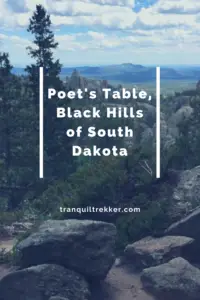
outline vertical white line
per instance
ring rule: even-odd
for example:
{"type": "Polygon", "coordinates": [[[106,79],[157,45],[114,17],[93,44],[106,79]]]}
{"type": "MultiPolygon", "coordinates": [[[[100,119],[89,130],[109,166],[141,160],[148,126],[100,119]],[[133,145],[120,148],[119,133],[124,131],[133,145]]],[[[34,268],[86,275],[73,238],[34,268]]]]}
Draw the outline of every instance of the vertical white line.
{"type": "Polygon", "coordinates": [[[156,178],[160,178],[160,67],[156,67],[156,178]]]}
{"type": "Polygon", "coordinates": [[[41,178],[41,180],[44,176],[44,115],[43,117],[44,111],[44,98],[43,94],[44,86],[44,78],[43,67],[40,67],[39,70],[39,178],[41,178]]]}

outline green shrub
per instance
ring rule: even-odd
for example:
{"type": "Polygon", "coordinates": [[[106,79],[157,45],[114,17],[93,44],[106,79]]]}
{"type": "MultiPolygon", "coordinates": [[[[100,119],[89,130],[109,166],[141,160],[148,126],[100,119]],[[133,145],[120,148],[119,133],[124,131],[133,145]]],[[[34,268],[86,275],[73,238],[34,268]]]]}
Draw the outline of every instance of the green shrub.
{"type": "MultiPolygon", "coordinates": [[[[58,181],[51,186],[43,193],[41,197],[35,200],[34,205],[40,212],[44,212],[44,214],[52,214],[58,216],[59,214],[59,207],[82,207],[91,205],[96,206],[107,205],[111,205],[118,201],[122,195],[121,188],[127,180],[127,175],[121,166],[119,159],[104,158],[94,161],[86,161],[83,166],[79,167],[75,173],[70,176],[67,182],[60,182],[58,181]]],[[[60,215],[61,218],[64,217],[60,215]]]]}
{"type": "Polygon", "coordinates": [[[116,224],[118,233],[117,249],[120,253],[128,243],[132,243],[136,241],[149,235],[156,235],[162,233],[164,229],[168,226],[170,221],[167,212],[167,208],[169,204],[166,202],[162,203],[156,202],[150,203],[147,201],[145,206],[149,206],[147,209],[147,207],[139,213],[128,214],[121,216],[116,220],[116,224]]]}

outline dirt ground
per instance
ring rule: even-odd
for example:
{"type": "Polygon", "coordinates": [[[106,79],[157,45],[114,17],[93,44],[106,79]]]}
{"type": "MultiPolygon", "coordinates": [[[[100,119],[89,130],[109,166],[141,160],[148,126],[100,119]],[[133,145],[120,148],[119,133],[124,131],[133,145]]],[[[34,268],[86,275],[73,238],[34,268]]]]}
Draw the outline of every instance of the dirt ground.
{"type": "Polygon", "coordinates": [[[122,265],[114,265],[110,271],[107,277],[104,282],[100,285],[93,288],[93,295],[92,300],[156,300],[148,294],[142,289],[142,285],[140,279],[140,275],[134,272],[126,267],[122,265]]]}

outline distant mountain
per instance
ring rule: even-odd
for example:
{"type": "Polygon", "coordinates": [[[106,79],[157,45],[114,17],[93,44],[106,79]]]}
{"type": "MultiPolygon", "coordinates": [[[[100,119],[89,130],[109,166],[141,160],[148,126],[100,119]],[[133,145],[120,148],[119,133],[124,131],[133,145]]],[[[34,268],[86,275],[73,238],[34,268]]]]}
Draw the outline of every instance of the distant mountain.
{"type": "MultiPolygon", "coordinates": [[[[83,67],[77,67],[76,69],[80,72],[82,76],[97,79],[113,80],[122,82],[131,83],[137,83],[141,82],[154,81],[156,78],[156,67],[149,67],[127,63],[124,64],[92,67],[87,66],[83,67]]],[[[200,80],[200,67],[194,68],[195,67],[179,68],[165,67],[161,67],[161,79],[166,80],[200,80]]],[[[62,76],[69,76],[75,68],[62,68],[62,76]]]]}
{"type": "MultiPolygon", "coordinates": [[[[98,79],[113,80],[122,82],[127,83],[137,83],[141,82],[154,81],[156,77],[156,67],[149,67],[135,64],[127,63],[123,63],[125,64],[102,66],[92,66],[70,67],[64,67],[61,72],[62,77],[70,76],[75,69],[80,72],[81,75],[88,78],[98,79]]],[[[161,79],[166,80],[200,80],[200,67],[195,67],[191,66],[191,67],[187,66],[187,68],[179,67],[181,68],[175,67],[176,68],[168,67],[161,67],[161,79]]],[[[14,68],[14,74],[24,74],[23,69],[18,68],[14,68]]]]}

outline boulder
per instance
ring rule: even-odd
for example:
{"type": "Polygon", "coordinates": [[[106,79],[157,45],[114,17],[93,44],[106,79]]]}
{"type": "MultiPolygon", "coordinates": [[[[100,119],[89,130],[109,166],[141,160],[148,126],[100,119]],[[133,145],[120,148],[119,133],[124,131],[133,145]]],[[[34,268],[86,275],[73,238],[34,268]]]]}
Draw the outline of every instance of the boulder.
{"type": "Polygon", "coordinates": [[[165,230],[165,234],[168,235],[178,235],[183,236],[187,235],[189,237],[196,239],[200,239],[200,208],[196,209],[191,213],[187,216],[183,218],[179,221],[172,224],[169,228],[165,230]]]}
{"type": "Polygon", "coordinates": [[[199,254],[200,250],[200,208],[199,208],[197,209],[196,209],[191,213],[177,222],[173,223],[170,227],[166,229],[164,233],[167,235],[178,235],[183,236],[187,235],[187,236],[192,238],[195,240],[192,244],[189,249],[189,251],[186,251],[184,257],[191,262],[200,264],[200,258],[199,254]]]}
{"type": "Polygon", "coordinates": [[[180,177],[180,179],[175,189],[174,188],[173,196],[174,210],[177,216],[178,217],[182,217],[188,215],[193,209],[197,208],[200,204],[200,166],[195,167],[195,168],[181,172],[180,177]]]}
{"type": "MultiPolygon", "coordinates": [[[[191,213],[200,207],[200,166],[197,166],[191,169],[182,171],[173,171],[175,176],[168,174],[170,172],[167,172],[167,182],[170,183],[164,190],[162,184],[158,185],[158,190],[160,187],[158,198],[159,203],[163,202],[163,203],[167,201],[169,205],[167,212],[170,221],[169,224],[179,221],[183,218],[187,217],[191,213]]],[[[169,235],[182,235],[192,237],[190,234],[174,232],[169,235]]],[[[161,151],[162,154],[166,153],[167,157],[168,149],[166,152],[164,151],[165,147],[164,142],[161,151]]],[[[163,161],[162,165],[164,165],[165,157],[163,155],[163,161]]],[[[199,230],[196,227],[195,230],[199,230]]],[[[172,151],[171,156],[174,152],[172,151]]],[[[168,145],[171,143],[169,141],[168,145]]],[[[191,230],[189,228],[188,232],[191,230]]]]}
{"type": "Polygon", "coordinates": [[[51,264],[51,265],[46,264],[32,267],[18,271],[13,272],[7,275],[0,280],[0,300],[14,300],[18,299],[23,300],[49,300],[49,298],[56,295],[57,296],[63,297],[69,300],[88,300],[90,296],[89,288],[87,283],[83,277],[75,272],[64,268],[60,266],[51,264]]]}
{"type": "Polygon", "coordinates": [[[146,291],[154,295],[156,299],[169,300],[199,300],[200,290],[200,270],[193,266],[184,259],[180,257],[172,260],[168,263],[146,269],[144,269],[141,276],[141,280],[146,291]]]}
{"type": "Polygon", "coordinates": [[[167,262],[173,258],[181,256],[185,248],[195,241],[191,238],[182,236],[166,236],[159,238],[147,237],[132,244],[128,245],[125,249],[124,254],[127,261],[131,264],[137,268],[142,269],[149,267],[158,265],[167,262]]]}
{"type": "Polygon", "coordinates": [[[88,278],[97,279],[104,279],[114,262],[115,258],[114,252],[116,236],[116,227],[112,224],[98,221],[84,220],[78,220],[72,219],[59,221],[51,220],[45,222],[39,227],[38,231],[29,236],[29,237],[18,244],[17,249],[19,260],[19,265],[23,268],[29,267],[35,265],[47,263],[54,263],[76,271],[88,278]]]}

